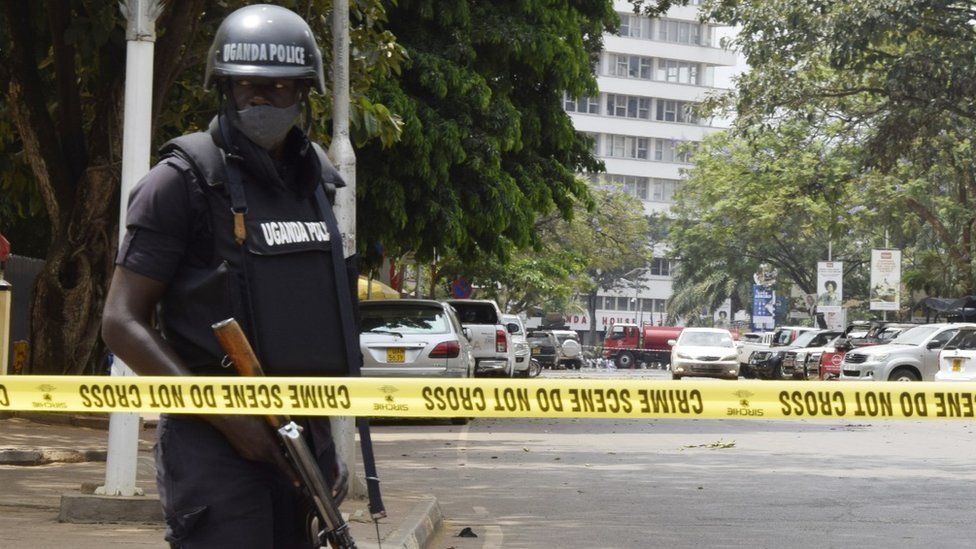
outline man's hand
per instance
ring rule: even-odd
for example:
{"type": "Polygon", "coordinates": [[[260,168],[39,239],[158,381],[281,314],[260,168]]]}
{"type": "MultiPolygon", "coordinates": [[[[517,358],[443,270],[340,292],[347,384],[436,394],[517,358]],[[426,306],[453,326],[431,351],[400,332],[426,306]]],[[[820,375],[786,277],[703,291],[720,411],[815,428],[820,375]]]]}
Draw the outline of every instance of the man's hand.
{"type": "Polygon", "coordinates": [[[283,453],[277,439],[266,419],[262,416],[230,415],[209,415],[204,418],[221,432],[238,454],[244,459],[278,465],[280,469],[294,479],[294,474],[290,465],[283,453]]]}
{"type": "Polygon", "coordinates": [[[348,494],[348,485],[349,475],[347,466],[337,451],[336,456],[335,481],[332,487],[333,497],[337,506],[340,504],[348,494]]]}

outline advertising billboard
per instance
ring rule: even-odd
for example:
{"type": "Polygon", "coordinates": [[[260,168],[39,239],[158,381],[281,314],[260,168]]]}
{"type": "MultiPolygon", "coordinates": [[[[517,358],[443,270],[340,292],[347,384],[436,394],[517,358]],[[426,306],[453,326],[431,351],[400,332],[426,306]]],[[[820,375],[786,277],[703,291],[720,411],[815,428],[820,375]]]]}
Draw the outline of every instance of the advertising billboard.
{"type": "Polygon", "coordinates": [[[901,250],[894,250],[874,249],[871,256],[870,295],[870,310],[895,311],[899,310],[900,302],[901,262],[901,250]]]}
{"type": "Polygon", "coordinates": [[[817,312],[824,314],[824,319],[829,329],[841,330],[845,328],[846,320],[842,307],[843,297],[843,262],[818,262],[817,269],[817,279],[816,296],[817,312]]]}

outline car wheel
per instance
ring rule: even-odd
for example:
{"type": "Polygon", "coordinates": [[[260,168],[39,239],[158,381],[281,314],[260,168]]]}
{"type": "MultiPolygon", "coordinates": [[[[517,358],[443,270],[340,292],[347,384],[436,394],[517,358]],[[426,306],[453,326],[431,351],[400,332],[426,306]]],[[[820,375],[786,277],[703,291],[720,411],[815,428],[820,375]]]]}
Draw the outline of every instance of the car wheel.
{"type": "Polygon", "coordinates": [[[451,418],[450,421],[452,425],[457,425],[462,426],[468,424],[471,418],[463,417],[457,417],[455,418],[451,418]]]}
{"type": "Polygon", "coordinates": [[[890,381],[907,382],[920,381],[919,376],[913,371],[907,368],[896,368],[890,375],[888,379],[890,381]]]}
{"type": "Polygon", "coordinates": [[[630,369],[634,368],[635,363],[635,359],[633,355],[628,352],[623,352],[616,360],[618,369],[630,369]]]}
{"type": "Polygon", "coordinates": [[[676,374],[672,374],[672,380],[680,380],[682,376],[676,374]]]}
{"type": "Polygon", "coordinates": [[[542,369],[540,364],[537,360],[533,359],[530,362],[529,368],[527,372],[528,377],[538,377],[540,374],[542,369]]]}
{"type": "Polygon", "coordinates": [[[781,364],[777,364],[774,368],[771,373],[770,379],[775,380],[780,380],[784,379],[784,377],[781,364]]]}

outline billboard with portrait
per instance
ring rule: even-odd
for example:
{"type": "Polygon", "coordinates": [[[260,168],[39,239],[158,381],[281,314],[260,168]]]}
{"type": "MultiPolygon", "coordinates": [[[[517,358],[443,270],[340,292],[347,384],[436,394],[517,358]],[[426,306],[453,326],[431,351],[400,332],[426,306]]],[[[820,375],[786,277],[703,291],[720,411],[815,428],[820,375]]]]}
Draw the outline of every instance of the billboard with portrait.
{"type": "Polygon", "coordinates": [[[901,250],[892,250],[874,249],[871,256],[870,299],[870,310],[896,311],[900,309],[901,250]]]}

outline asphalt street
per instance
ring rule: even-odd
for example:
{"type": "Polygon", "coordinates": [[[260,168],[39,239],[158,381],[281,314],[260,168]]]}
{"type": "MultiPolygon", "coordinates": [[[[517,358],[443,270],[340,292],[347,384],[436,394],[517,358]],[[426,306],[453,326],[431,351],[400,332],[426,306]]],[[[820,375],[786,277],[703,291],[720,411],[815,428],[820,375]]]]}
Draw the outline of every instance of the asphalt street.
{"type": "MultiPolygon", "coordinates": [[[[373,429],[384,485],[412,492],[436,495],[447,521],[430,547],[436,549],[574,547],[623,548],[680,547],[971,547],[976,519],[973,424],[967,422],[711,420],[510,420],[478,419],[463,428],[440,422],[385,423],[373,429]],[[457,537],[465,527],[478,537],[457,537]]],[[[664,372],[652,370],[622,372],[585,370],[581,372],[545,372],[552,377],[602,377],[607,376],[664,378],[664,372]]]]}

